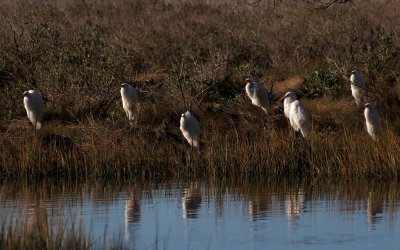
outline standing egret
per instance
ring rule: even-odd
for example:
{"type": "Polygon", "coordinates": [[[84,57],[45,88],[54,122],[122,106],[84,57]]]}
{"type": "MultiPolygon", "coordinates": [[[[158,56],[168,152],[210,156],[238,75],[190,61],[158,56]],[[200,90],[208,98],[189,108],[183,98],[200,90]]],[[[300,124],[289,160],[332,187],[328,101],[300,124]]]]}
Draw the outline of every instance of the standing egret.
{"type": "Polygon", "coordinates": [[[364,114],[366,122],[367,131],[374,141],[378,141],[381,131],[381,123],[379,113],[377,109],[371,104],[366,102],[365,107],[364,114]]]}
{"type": "Polygon", "coordinates": [[[192,147],[197,147],[199,146],[200,134],[200,128],[199,123],[196,118],[192,115],[191,115],[189,111],[187,111],[181,115],[180,124],[180,131],[181,129],[183,135],[188,142],[192,147]]]}
{"type": "Polygon", "coordinates": [[[291,103],[293,103],[296,99],[297,101],[297,96],[294,92],[288,91],[283,98],[284,99],[283,103],[284,107],[284,113],[286,117],[290,120],[290,107],[291,103]]]}
{"type": "Polygon", "coordinates": [[[269,108],[269,96],[267,91],[262,85],[257,82],[247,78],[246,81],[246,85],[245,89],[248,96],[251,100],[253,105],[260,107],[266,114],[269,108]]]}
{"type": "Polygon", "coordinates": [[[310,119],[307,111],[302,103],[298,100],[297,99],[297,95],[293,92],[287,92],[280,100],[284,99],[284,111],[285,115],[289,120],[291,127],[295,130],[296,134],[300,132],[301,133],[303,137],[307,137],[309,135],[310,131],[310,119]]]}
{"type": "Polygon", "coordinates": [[[361,106],[363,103],[363,98],[365,94],[366,90],[365,84],[362,76],[355,70],[353,70],[350,78],[351,84],[351,91],[357,105],[357,106],[361,106]]]}
{"type": "Polygon", "coordinates": [[[133,121],[134,119],[134,113],[135,111],[138,98],[138,94],[136,88],[132,87],[131,85],[127,83],[123,83],[121,86],[121,96],[122,100],[123,108],[128,118],[129,122],[133,121]]]}
{"type": "Polygon", "coordinates": [[[304,106],[299,100],[296,100],[290,104],[290,122],[293,129],[297,132],[301,132],[301,133],[304,138],[309,136],[308,135],[310,134],[310,130],[309,125],[310,127],[310,121],[308,113],[304,106]]]}
{"type": "Polygon", "coordinates": [[[30,91],[25,91],[23,94],[23,100],[25,109],[27,113],[27,116],[30,121],[36,129],[38,131],[41,127],[41,122],[43,118],[44,112],[44,104],[41,96],[34,90],[28,90],[30,91]]]}

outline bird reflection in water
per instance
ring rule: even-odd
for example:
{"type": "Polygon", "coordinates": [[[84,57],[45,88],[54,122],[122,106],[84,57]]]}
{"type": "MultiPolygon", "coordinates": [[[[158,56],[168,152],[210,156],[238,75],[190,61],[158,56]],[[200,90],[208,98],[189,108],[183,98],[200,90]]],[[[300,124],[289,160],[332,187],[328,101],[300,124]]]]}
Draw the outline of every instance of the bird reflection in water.
{"type": "Polygon", "coordinates": [[[48,231],[49,227],[46,206],[45,201],[41,200],[39,200],[34,204],[29,204],[26,211],[27,211],[26,224],[27,222],[27,230],[28,234],[30,234],[34,237],[39,237],[43,235],[48,235],[48,231]]]}
{"type": "Polygon", "coordinates": [[[373,192],[369,192],[367,203],[367,212],[368,216],[367,220],[369,225],[372,226],[376,224],[381,220],[382,220],[382,216],[383,210],[384,200],[383,196],[378,193],[373,192]]]}
{"type": "Polygon", "coordinates": [[[267,217],[268,211],[272,209],[271,207],[271,203],[275,201],[276,196],[271,196],[264,194],[256,194],[248,203],[248,211],[250,219],[251,220],[265,219],[267,217]]]}
{"type": "Polygon", "coordinates": [[[191,185],[193,186],[186,189],[185,188],[184,194],[182,198],[183,218],[186,219],[191,219],[198,218],[198,213],[201,206],[202,199],[201,192],[199,185],[198,183],[191,185]]]}
{"type": "Polygon", "coordinates": [[[255,200],[253,201],[249,201],[248,206],[248,212],[251,220],[256,220],[257,218],[261,218],[266,217],[267,212],[268,208],[268,202],[263,202],[259,200],[255,200]]]}
{"type": "Polygon", "coordinates": [[[293,191],[286,195],[285,202],[285,208],[289,224],[291,225],[296,224],[300,216],[300,215],[303,211],[305,197],[304,193],[302,189],[298,189],[293,191]]]}
{"type": "Polygon", "coordinates": [[[130,233],[133,229],[134,225],[138,224],[140,222],[141,216],[141,197],[140,192],[128,192],[128,193],[125,206],[125,212],[124,216],[125,220],[125,232],[126,240],[130,240],[130,233]]]}

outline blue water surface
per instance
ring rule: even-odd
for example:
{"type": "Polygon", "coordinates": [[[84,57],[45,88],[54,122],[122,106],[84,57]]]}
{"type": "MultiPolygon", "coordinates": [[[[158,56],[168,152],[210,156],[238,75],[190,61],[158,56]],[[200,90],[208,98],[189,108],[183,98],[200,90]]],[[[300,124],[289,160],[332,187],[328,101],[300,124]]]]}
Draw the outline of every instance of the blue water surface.
{"type": "Polygon", "coordinates": [[[199,182],[131,183],[117,186],[97,184],[83,184],[60,186],[47,185],[38,188],[18,187],[10,191],[8,184],[2,187],[1,204],[2,213],[10,213],[9,218],[23,218],[27,226],[45,222],[51,227],[56,227],[61,223],[72,225],[81,225],[86,233],[93,237],[93,246],[97,247],[123,241],[124,246],[131,249],[396,249],[400,246],[399,193],[398,183],[394,182],[381,184],[361,183],[330,183],[310,184],[306,182],[285,183],[264,181],[260,183],[233,183],[199,182]]]}

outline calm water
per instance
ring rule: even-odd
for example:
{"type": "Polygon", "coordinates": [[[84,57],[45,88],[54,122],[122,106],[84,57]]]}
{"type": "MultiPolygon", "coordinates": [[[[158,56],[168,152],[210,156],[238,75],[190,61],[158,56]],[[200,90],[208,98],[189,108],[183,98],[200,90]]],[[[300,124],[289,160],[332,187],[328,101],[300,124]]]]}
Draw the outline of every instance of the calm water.
{"type": "Polygon", "coordinates": [[[293,182],[283,180],[251,183],[219,182],[215,181],[179,183],[173,182],[156,183],[98,184],[85,184],[43,183],[39,186],[10,183],[1,183],[1,212],[9,218],[17,218],[24,226],[35,230],[38,226],[55,227],[60,223],[83,225],[85,231],[91,234],[96,244],[101,245],[105,242],[122,241],[128,247],[134,249],[309,249],[396,249],[400,246],[399,187],[397,182],[370,181],[333,183],[325,181],[307,181],[293,182]]]}

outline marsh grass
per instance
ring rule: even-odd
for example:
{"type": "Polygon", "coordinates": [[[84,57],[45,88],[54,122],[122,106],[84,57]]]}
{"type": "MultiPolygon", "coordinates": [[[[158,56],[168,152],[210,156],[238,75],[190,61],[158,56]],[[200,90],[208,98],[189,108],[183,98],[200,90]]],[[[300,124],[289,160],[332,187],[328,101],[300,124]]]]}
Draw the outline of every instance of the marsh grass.
{"type": "Polygon", "coordinates": [[[117,178],[171,176],[224,176],[311,175],[396,177],[399,170],[399,138],[400,90],[399,80],[400,18],[394,14],[400,7],[396,1],[356,1],[322,10],[300,1],[286,1],[273,5],[271,1],[266,1],[257,6],[236,4],[231,1],[132,1],[119,0],[110,2],[84,1],[5,1],[1,10],[0,51],[0,175],[9,178],[39,179],[45,177],[96,178],[117,178]],[[354,107],[347,79],[350,71],[355,68],[363,73],[369,90],[369,100],[378,107],[384,122],[384,133],[380,143],[373,143],[365,132],[362,111],[354,107]],[[308,140],[296,140],[276,102],[286,90],[294,90],[298,92],[312,115],[314,132],[308,140]],[[37,88],[46,99],[46,114],[43,129],[35,133],[25,118],[21,94],[29,88],[37,88]],[[273,110],[267,118],[260,118],[260,112],[250,104],[244,93],[244,81],[248,77],[259,79],[272,91],[273,110]],[[192,152],[180,134],[178,127],[180,114],[189,109],[200,121],[202,129],[202,144],[200,152],[192,152]],[[140,107],[136,126],[129,126],[122,110],[118,93],[121,82],[129,82],[139,88],[140,107]],[[290,85],[290,79],[299,79],[295,85],[290,85]]]}
{"type": "Polygon", "coordinates": [[[229,130],[222,130],[216,125],[205,126],[200,150],[191,150],[189,146],[177,132],[157,132],[150,129],[139,128],[109,129],[113,126],[91,124],[95,127],[81,127],[82,137],[74,142],[71,148],[56,144],[43,144],[43,138],[48,132],[44,130],[36,134],[13,135],[13,140],[2,140],[2,176],[9,178],[15,177],[19,178],[38,179],[45,177],[54,177],[116,179],[146,177],[198,177],[223,176],[240,178],[240,176],[257,177],[273,175],[306,176],[345,176],[353,179],[358,176],[396,178],[399,172],[400,150],[398,136],[386,128],[380,142],[375,143],[368,136],[362,126],[351,129],[347,128],[323,133],[315,132],[307,139],[298,139],[290,129],[267,128],[261,127],[251,130],[233,127],[229,130]]]}

